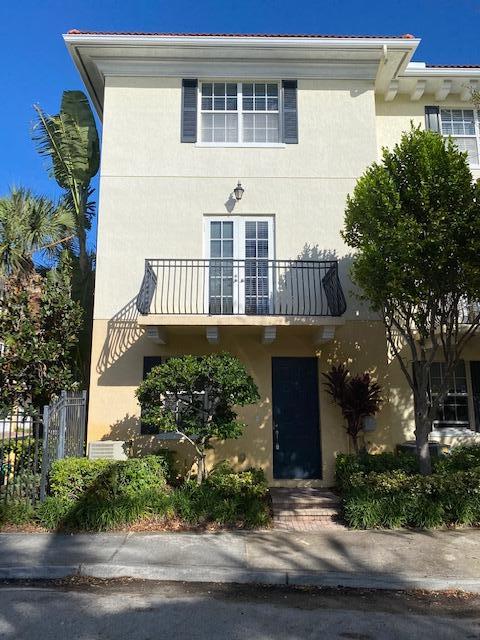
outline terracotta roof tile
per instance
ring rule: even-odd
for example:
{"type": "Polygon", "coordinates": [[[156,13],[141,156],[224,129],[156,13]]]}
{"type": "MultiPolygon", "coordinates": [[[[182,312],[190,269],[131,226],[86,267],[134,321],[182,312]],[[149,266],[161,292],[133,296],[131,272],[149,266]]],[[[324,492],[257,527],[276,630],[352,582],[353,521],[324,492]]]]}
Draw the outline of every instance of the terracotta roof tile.
{"type": "Polygon", "coordinates": [[[480,69],[480,65],[445,65],[427,64],[426,67],[436,69],[434,68],[441,69],[480,69]]]}
{"type": "Polygon", "coordinates": [[[263,33],[251,34],[227,33],[180,33],[148,32],[138,32],[134,31],[128,32],[112,31],[114,32],[81,30],[75,29],[71,29],[67,33],[71,35],[94,35],[147,36],[180,37],[241,37],[264,38],[311,38],[334,39],[349,39],[353,38],[370,39],[382,38],[403,39],[414,39],[415,35],[407,34],[393,36],[377,35],[337,35],[315,34],[267,34],[263,33]]]}

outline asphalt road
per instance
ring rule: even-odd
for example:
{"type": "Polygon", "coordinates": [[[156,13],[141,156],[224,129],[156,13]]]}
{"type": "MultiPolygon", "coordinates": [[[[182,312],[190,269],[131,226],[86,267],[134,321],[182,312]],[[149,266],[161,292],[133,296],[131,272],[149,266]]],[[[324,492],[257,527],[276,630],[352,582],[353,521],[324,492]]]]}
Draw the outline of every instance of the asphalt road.
{"type": "Polygon", "coordinates": [[[132,640],[220,639],[225,640],[289,640],[330,639],[353,640],[480,639],[480,599],[479,595],[415,593],[377,591],[296,589],[239,585],[130,582],[109,582],[83,580],[59,583],[5,583],[0,586],[0,639],[5,640],[52,640],[56,639],[95,640],[125,639],[132,640]]]}

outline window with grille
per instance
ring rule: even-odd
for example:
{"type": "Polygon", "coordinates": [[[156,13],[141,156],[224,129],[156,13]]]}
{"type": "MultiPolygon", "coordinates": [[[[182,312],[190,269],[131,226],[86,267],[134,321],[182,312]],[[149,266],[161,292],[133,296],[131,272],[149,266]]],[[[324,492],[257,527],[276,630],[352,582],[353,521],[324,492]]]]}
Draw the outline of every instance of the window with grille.
{"type": "Polygon", "coordinates": [[[209,271],[209,312],[213,314],[229,314],[233,313],[233,282],[234,232],[233,221],[210,221],[210,255],[211,261],[209,271]]]}
{"type": "MultiPolygon", "coordinates": [[[[469,427],[468,392],[465,363],[460,360],[455,370],[448,378],[448,392],[443,402],[438,409],[436,417],[433,424],[437,427],[469,427]]],[[[432,399],[436,397],[446,380],[445,363],[432,363],[430,374],[430,391],[432,399]]]]}
{"type": "Polygon", "coordinates": [[[259,145],[277,144],[280,140],[280,132],[279,87],[278,83],[260,82],[235,83],[229,82],[203,82],[201,86],[200,99],[200,118],[201,142],[213,144],[246,144],[259,145]]]}
{"type": "Polygon", "coordinates": [[[478,112],[472,109],[440,109],[440,118],[442,134],[446,137],[450,135],[461,151],[467,152],[470,166],[480,166],[479,154],[480,144],[480,132],[478,118],[478,112]]]}
{"type": "Polygon", "coordinates": [[[269,266],[268,259],[269,255],[268,236],[268,221],[247,221],[245,224],[245,312],[248,314],[267,314],[269,310],[270,299],[269,286],[269,266]]]}

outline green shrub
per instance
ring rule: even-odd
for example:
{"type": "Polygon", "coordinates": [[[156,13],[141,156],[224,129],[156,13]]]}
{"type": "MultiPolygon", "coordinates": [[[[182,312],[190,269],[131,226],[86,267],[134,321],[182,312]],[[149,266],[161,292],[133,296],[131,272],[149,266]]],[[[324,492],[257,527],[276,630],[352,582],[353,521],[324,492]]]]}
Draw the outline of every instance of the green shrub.
{"type": "Polygon", "coordinates": [[[235,474],[228,465],[223,464],[217,467],[200,486],[191,480],[172,493],[172,506],[178,517],[187,523],[193,525],[211,522],[221,525],[238,525],[246,527],[257,527],[269,525],[270,519],[270,512],[268,500],[268,488],[263,471],[258,469],[251,469],[235,474]]]}
{"type": "Polygon", "coordinates": [[[473,445],[462,445],[453,447],[447,455],[443,456],[435,461],[435,471],[440,472],[465,471],[480,467],[480,444],[475,444],[473,445]]]}
{"type": "Polygon", "coordinates": [[[135,458],[124,461],[114,461],[102,459],[92,460],[85,458],[68,458],[54,462],[49,477],[51,495],[68,500],[77,501],[84,498],[87,493],[92,493],[105,499],[114,498],[118,496],[129,496],[133,497],[140,493],[153,489],[164,489],[166,485],[163,460],[157,456],[147,456],[142,458],[135,458]]]}
{"type": "Polygon", "coordinates": [[[365,474],[358,472],[350,476],[348,483],[344,483],[342,490],[344,516],[347,524],[353,528],[368,528],[377,527],[394,528],[405,526],[429,529],[452,524],[471,525],[480,523],[480,467],[469,471],[443,472],[424,477],[417,474],[409,475],[404,471],[395,471],[365,474]]]}
{"type": "Polygon", "coordinates": [[[372,472],[381,473],[392,471],[403,471],[409,475],[418,473],[418,462],[416,456],[408,453],[399,453],[386,452],[377,454],[361,453],[357,455],[353,454],[337,454],[335,462],[335,475],[337,484],[340,489],[348,487],[351,477],[359,473],[368,474],[372,472]]]}
{"type": "Polygon", "coordinates": [[[38,504],[35,513],[37,521],[44,527],[50,529],[57,529],[61,528],[69,513],[75,504],[73,500],[58,496],[47,496],[44,501],[38,504]]]}
{"type": "Polygon", "coordinates": [[[31,502],[25,499],[14,499],[0,502],[0,526],[5,524],[18,525],[23,525],[32,521],[34,514],[34,509],[31,502]]]}

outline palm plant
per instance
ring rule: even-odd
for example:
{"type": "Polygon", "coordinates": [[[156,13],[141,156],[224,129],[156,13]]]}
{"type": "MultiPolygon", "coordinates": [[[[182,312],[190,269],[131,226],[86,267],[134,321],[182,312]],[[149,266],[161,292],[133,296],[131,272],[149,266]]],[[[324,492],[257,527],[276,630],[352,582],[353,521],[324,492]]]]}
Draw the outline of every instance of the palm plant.
{"type": "Polygon", "coordinates": [[[85,280],[91,274],[92,260],[88,252],[86,240],[87,232],[90,228],[95,205],[91,198],[93,190],[89,184],[98,171],[100,159],[99,140],[94,118],[86,96],[80,91],[65,91],[62,96],[60,112],[56,115],[47,115],[38,104],[34,106],[37,116],[37,121],[34,127],[33,137],[37,144],[39,153],[49,158],[51,162],[50,173],[65,193],[65,199],[71,208],[74,215],[78,245],[78,261],[81,274],[85,280]]]}
{"type": "Polygon", "coordinates": [[[325,386],[327,392],[339,407],[346,422],[346,429],[353,442],[355,452],[358,453],[358,439],[365,418],[376,414],[380,408],[381,400],[381,386],[372,380],[370,374],[366,372],[362,374],[351,376],[348,370],[343,364],[337,366],[333,365],[329,372],[322,375],[326,378],[325,386]]]}
{"type": "Polygon", "coordinates": [[[75,300],[79,301],[84,310],[85,325],[80,337],[78,351],[78,364],[83,373],[85,383],[89,380],[91,329],[93,316],[94,254],[89,253],[87,247],[87,232],[90,228],[95,209],[95,204],[92,199],[93,190],[89,183],[98,172],[100,159],[99,139],[94,117],[85,94],[80,91],[63,91],[60,112],[56,115],[47,115],[38,104],[34,106],[37,116],[37,121],[34,127],[33,136],[40,154],[50,159],[50,174],[64,191],[64,199],[74,214],[76,249],[71,255],[73,267],[72,282],[72,295],[75,300]]]}
{"type": "Polygon", "coordinates": [[[0,199],[0,276],[29,276],[35,272],[34,259],[34,254],[43,252],[50,256],[70,242],[74,236],[75,221],[70,208],[62,203],[58,205],[48,198],[43,196],[37,196],[25,188],[12,188],[9,195],[0,199]]]}

